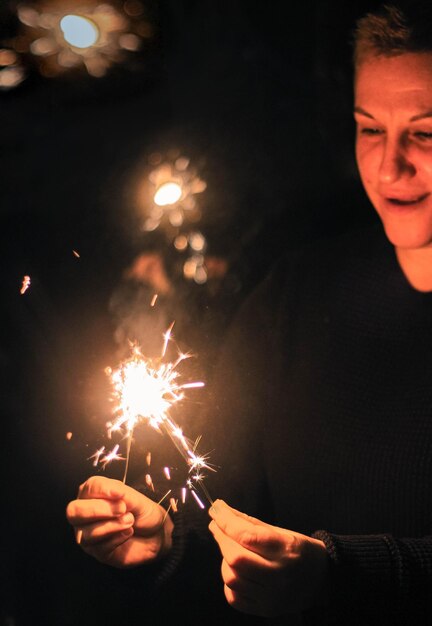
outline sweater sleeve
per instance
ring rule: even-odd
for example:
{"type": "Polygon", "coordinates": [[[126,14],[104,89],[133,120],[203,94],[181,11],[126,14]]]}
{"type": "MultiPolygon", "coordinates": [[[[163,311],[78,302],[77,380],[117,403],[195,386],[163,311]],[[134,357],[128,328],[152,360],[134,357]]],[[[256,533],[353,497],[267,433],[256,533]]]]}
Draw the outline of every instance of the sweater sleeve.
{"type": "Polygon", "coordinates": [[[380,617],[379,624],[429,624],[432,616],[432,536],[399,539],[387,534],[369,535],[337,535],[321,530],[312,535],[325,543],[331,562],[330,613],[347,621],[355,615],[360,622],[367,624],[372,615],[375,622],[380,617]]]}

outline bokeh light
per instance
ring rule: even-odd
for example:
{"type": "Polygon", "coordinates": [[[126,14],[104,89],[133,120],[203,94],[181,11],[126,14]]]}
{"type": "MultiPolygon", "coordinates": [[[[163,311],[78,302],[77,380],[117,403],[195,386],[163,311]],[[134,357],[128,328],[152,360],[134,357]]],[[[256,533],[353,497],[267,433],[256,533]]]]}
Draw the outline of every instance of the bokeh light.
{"type": "Polygon", "coordinates": [[[182,188],[180,183],[170,181],[162,184],[156,191],[154,198],[154,202],[159,206],[165,206],[174,204],[181,198],[182,194],[182,188]]]}
{"type": "Polygon", "coordinates": [[[78,48],[88,48],[94,45],[99,40],[99,30],[93,21],[85,17],[78,15],[66,15],[59,22],[65,41],[71,45],[78,48]]]}
{"type": "Polygon", "coordinates": [[[53,78],[66,72],[84,67],[89,75],[98,78],[104,76],[113,64],[127,63],[130,53],[137,52],[141,47],[142,41],[153,37],[153,26],[144,16],[145,12],[143,4],[138,0],[123,2],[116,0],[101,3],[96,0],[89,0],[84,3],[80,0],[40,0],[30,4],[19,4],[16,9],[19,25],[17,35],[6,42],[0,42],[6,47],[0,48],[0,88],[14,88],[31,72],[25,72],[21,67],[28,65],[30,70],[37,69],[43,77],[53,78]],[[7,66],[3,71],[1,66],[7,66]]]}

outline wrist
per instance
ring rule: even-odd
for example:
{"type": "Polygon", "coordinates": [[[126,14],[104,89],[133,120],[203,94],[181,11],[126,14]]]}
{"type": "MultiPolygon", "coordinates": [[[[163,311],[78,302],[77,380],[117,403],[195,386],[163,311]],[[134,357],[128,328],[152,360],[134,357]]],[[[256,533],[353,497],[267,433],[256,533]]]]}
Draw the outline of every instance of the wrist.
{"type": "Polygon", "coordinates": [[[330,559],[323,541],[313,538],[312,540],[315,545],[316,551],[317,575],[315,592],[311,603],[314,608],[325,607],[329,601],[329,589],[330,567],[330,559]]]}

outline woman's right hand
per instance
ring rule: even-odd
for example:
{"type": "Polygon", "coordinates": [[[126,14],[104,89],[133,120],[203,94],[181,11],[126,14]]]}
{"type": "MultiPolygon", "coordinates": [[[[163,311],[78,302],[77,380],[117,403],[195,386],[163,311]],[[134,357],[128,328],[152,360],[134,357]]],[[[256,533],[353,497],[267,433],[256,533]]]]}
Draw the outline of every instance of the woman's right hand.
{"type": "Polygon", "coordinates": [[[74,528],[77,541],[84,551],[103,563],[119,568],[128,568],[154,561],[168,552],[171,547],[171,538],[173,523],[170,517],[162,507],[134,489],[117,480],[99,476],[92,476],[80,486],[77,499],[70,502],[66,510],[67,519],[74,528]]]}

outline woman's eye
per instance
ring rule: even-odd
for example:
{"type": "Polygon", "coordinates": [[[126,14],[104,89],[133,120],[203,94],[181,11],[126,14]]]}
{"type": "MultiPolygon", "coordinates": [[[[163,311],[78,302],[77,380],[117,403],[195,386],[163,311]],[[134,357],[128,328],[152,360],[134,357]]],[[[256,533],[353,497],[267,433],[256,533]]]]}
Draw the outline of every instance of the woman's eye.
{"type": "Polygon", "coordinates": [[[416,138],[417,138],[423,141],[432,141],[432,130],[431,132],[423,131],[416,131],[414,134],[416,138]]]}
{"type": "Polygon", "coordinates": [[[365,127],[359,129],[360,134],[364,135],[373,136],[379,135],[383,132],[381,129],[372,127],[365,127]]]}

